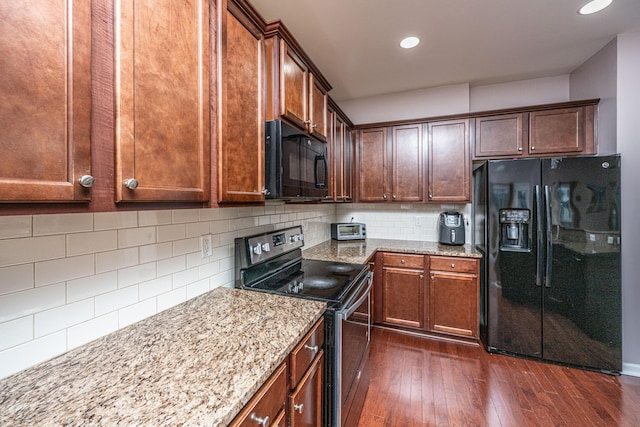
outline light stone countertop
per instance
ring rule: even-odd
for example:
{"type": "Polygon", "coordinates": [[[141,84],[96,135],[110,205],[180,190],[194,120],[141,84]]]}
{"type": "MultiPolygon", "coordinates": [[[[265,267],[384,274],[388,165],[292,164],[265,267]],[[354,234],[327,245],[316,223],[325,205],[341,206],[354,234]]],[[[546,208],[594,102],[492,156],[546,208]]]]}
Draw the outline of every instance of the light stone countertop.
{"type": "Polygon", "coordinates": [[[405,253],[461,257],[482,258],[482,254],[466,244],[461,246],[442,245],[436,242],[395,240],[387,239],[368,239],[359,241],[343,241],[329,240],[309,248],[304,249],[302,254],[304,258],[329,261],[364,264],[370,260],[376,251],[396,252],[405,253]]]}
{"type": "Polygon", "coordinates": [[[326,305],[320,302],[253,291],[219,288],[31,368],[0,380],[0,426],[27,425],[190,425],[225,426],[232,420],[325,311],[326,305]]]}

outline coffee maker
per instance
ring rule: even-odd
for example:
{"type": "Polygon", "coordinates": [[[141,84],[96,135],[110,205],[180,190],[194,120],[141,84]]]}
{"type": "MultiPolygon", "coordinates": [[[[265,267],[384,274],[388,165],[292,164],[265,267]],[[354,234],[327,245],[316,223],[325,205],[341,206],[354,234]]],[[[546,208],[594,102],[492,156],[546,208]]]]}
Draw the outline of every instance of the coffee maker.
{"type": "Polygon", "coordinates": [[[459,212],[442,212],[439,216],[439,243],[449,245],[463,245],[465,242],[465,227],[463,214],[459,212]]]}

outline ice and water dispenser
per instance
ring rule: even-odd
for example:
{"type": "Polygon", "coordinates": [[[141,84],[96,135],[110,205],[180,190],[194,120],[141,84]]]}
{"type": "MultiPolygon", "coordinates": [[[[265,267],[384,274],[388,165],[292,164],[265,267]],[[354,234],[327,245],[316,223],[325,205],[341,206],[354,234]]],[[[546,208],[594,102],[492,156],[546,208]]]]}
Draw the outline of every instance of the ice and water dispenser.
{"type": "Polygon", "coordinates": [[[528,251],[531,249],[529,239],[530,210],[526,209],[502,209],[499,211],[500,233],[500,250],[517,252],[528,251]]]}

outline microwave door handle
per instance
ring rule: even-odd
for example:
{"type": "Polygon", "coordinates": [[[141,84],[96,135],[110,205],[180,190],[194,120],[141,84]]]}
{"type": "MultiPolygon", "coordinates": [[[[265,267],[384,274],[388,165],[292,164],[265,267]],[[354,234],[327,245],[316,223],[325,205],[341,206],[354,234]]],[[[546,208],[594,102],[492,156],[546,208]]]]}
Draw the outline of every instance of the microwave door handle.
{"type": "Polygon", "coordinates": [[[327,188],[326,180],[328,175],[328,168],[326,159],[326,155],[316,155],[314,165],[314,179],[316,188],[327,188]],[[324,171],[324,181],[319,183],[318,173],[319,169],[318,169],[320,160],[322,163],[321,167],[323,167],[324,171]]]}
{"type": "Polygon", "coordinates": [[[356,310],[369,296],[371,290],[372,284],[372,273],[368,273],[368,282],[366,290],[360,298],[356,301],[343,309],[341,316],[344,321],[349,318],[356,310]]]}

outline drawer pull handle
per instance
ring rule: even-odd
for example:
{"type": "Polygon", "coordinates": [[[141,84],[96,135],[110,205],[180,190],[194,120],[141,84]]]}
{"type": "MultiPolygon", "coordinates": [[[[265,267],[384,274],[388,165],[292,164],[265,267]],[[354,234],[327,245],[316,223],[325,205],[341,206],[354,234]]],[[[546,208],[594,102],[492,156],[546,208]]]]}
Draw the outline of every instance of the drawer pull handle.
{"type": "Polygon", "coordinates": [[[451,268],[455,268],[455,264],[453,262],[451,265],[451,268]]]}
{"type": "Polygon", "coordinates": [[[310,346],[305,344],[304,347],[306,349],[314,353],[314,354],[318,352],[319,348],[317,345],[313,346],[310,346]]]}
{"type": "Polygon", "coordinates": [[[260,425],[264,427],[266,427],[269,423],[269,416],[266,416],[262,418],[258,417],[255,413],[252,413],[250,417],[251,420],[256,422],[260,425]]]}
{"type": "Polygon", "coordinates": [[[304,408],[304,404],[302,402],[301,404],[295,405],[294,404],[294,409],[296,412],[297,410],[299,414],[302,414],[304,408]]]}

